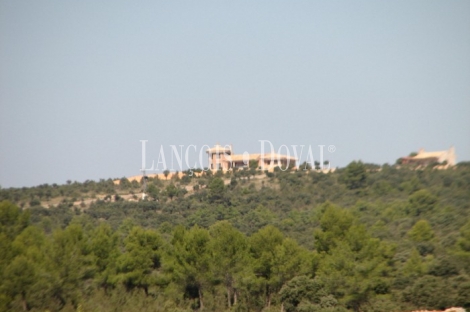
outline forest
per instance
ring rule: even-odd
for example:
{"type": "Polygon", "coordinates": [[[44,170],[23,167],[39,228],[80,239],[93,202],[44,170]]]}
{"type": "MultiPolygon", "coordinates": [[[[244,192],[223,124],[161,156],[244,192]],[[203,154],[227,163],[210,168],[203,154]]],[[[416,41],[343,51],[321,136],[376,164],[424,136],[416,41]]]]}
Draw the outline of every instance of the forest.
{"type": "Polygon", "coordinates": [[[146,198],[141,199],[143,184],[122,178],[119,184],[110,179],[19,188],[0,188],[0,311],[286,311],[410,311],[418,309],[443,309],[454,306],[470,309],[470,162],[462,162],[446,170],[392,165],[378,165],[353,161],[348,166],[329,173],[322,173],[305,166],[293,169],[262,172],[255,167],[224,173],[201,172],[200,176],[188,172],[170,177],[146,179],[146,198]]]}

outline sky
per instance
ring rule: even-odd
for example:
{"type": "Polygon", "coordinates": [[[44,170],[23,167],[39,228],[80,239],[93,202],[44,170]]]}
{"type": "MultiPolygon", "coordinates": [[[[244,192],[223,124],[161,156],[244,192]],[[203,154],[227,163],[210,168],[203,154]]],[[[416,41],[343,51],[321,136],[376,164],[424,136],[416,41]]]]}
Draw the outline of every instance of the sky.
{"type": "Polygon", "coordinates": [[[171,163],[171,145],[180,146],[194,158],[200,151],[205,158],[203,145],[232,144],[235,153],[260,153],[261,140],[269,140],[277,153],[283,144],[293,153],[292,145],[305,145],[304,156],[310,146],[316,159],[320,157],[320,145],[324,145],[324,157],[335,167],[343,167],[354,160],[380,164],[393,164],[397,159],[421,148],[431,151],[455,147],[458,161],[470,161],[470,1],[401,0],[393,1],[314,1],[243,0],[159,1],[154,0],[72,1],[56,0],[14,1],[0,0],[0,184],[2,188],[114,178],[138,175],[142,166],[142,140],[146,140],[146,167],[158,162],[162,148],[168,167],[171,163]]]}

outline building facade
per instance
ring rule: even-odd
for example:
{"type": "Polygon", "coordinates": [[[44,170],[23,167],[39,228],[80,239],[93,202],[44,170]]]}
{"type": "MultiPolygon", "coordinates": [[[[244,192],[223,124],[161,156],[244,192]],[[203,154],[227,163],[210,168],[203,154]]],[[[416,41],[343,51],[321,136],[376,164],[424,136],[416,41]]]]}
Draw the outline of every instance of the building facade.
{"type": "Polygon", "coordinates": [[[249,168],[250,163],[256,162],[258,169],[272,171],[276,167],[280,167],[283,169],[288,167],[295,168],[297,165],[297,159],[288,155],[284,155],[275,153],[255,154],[244,153],[242,154],[233,154],[233,147],[230,145],[223,146],[216,144],[215,146],[207,150],[209,169],[214,170],[221,170],[225,171],[233,169],[245,168],[249,168]]]}
{"type": "Polygon", "coordinates": [[[411,164],[421,166],[426,166],[432,164],[438,164],[438,167],[443,169],[456,165],[456,160],[455,149],[456,148],[452,147],[447,150],[431,152],[426,152],[422,147],[415,156],[401,157],[402,164],[411,164]]]}

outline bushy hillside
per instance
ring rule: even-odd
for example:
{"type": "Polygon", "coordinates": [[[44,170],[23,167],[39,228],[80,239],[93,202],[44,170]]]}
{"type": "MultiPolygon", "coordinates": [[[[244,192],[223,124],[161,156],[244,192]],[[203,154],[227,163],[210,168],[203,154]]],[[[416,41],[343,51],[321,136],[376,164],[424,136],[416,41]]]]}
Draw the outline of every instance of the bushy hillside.
{"type": "Polygon", "coordinates": [[[463,163],[449,170],[401,168],[353,162],[346,167],[327,174],[311,171],[278,171],[266,173],[252,169],[223,174],[185,175],[166,180],[148,179],[146,200],[140,198],[142,185],[122,179],[117,186],[112,180],[0,190],[0,306],[0,310],[63,311],[324,311],[405,311],[417,308],[440,309],[452,306],[470,307],[470,165],[463,163]]]}

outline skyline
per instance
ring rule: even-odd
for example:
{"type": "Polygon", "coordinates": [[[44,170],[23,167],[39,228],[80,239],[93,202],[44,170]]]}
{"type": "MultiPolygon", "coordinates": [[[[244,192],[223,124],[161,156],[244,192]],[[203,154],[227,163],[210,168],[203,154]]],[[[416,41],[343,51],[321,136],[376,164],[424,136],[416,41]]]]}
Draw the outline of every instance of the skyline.
{"type": "Polygon", "coordinates": [[[39,0],[32,3],[0,1],[0,184],[3,188],[123,177],[141,174],[141,140],[148,140],[149,155],[157,155],[159,146],[233,144],[235,152],[259,152],[259,140],[270,140],[277,149],[281,145],[335,145],[336,151],[328,156],[333,167],[343,167],[354,160],[380,164],[393,164],[396,159],[423,148],[428,151],[445,150],[454,145],[458,162],[470,160],[470,5],[469,1],[398,1],[391,3],[383,1],[301,1],[293,3],[282,1],[236,2],[201,1],[197,3],[187,1],[171,2],[142,1],[137,4],[124,1],[69,3],[39,0]]]}

